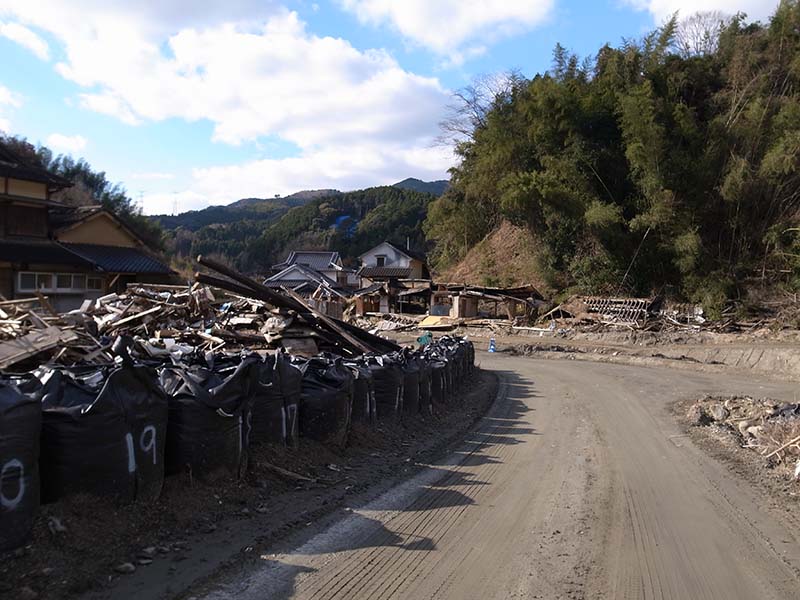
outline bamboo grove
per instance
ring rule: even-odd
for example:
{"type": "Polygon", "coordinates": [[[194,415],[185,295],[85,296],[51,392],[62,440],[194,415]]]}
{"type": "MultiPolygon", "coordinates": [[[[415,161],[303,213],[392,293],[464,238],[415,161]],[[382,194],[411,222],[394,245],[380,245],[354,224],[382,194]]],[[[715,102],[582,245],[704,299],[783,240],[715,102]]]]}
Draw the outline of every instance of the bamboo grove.
{"type": "Polygon", "coordinates": [[[768,24],[747,23],[746,16],[699,18],[682,23],[676,16],[643,39],[601,48],[593,59],[583,61],[557,45],[551,71],[528,80],[516,73],[479,82],[463,91],[442,132],[455,138],[459,164],[451,171],[451,190],[430,206],[425,228],[439,268],[454,263],[504,219],[529,228],[538,241],[537,262],[544,277],[554,289],[599,293],[649,294],[663,291],[716,308],[756,285],[800,286],[800,176],[797,169],[800,155],[800,3],[782,1],[768,24]],[[700,35],[686,37],[691,23],[703,25],[700,35]]]}

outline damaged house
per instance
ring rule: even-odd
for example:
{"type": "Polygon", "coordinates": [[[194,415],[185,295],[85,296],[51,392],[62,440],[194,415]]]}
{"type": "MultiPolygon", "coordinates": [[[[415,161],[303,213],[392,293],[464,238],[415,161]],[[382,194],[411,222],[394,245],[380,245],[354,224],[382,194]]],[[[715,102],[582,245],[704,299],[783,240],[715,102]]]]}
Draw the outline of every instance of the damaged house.
{"type": "Polygon", "coordinates": [[[354,270],[345,268],[339,252],[321,251],[303,251],[292,251],[283,262],[273,265],[271,270],[273,276],[280,275],[285,278],[288,274],[296,278],[302,279],[306,277],[301,271],[287,271],[290,267],[297,266],[304,267],[322,275],[331,280],[341,287],[357,288],[360,282],[354,270]]]}
{"type": "Polygon", "coordinates": [[[356,294],[356,313],[362,315],[371,312],[389,313],[394,312],[425,313],[428,307],[432,289],[430,272],[425,255],[407,248],[403,249],[385,240],[359,257],[361,266],[358,272],[362,287],[356,294]]]}
{"type": "Polygon", "coordinates": [[[270,288],[291,290],[302,297],[315,309],[326,315],[341,319],[343,314],[346,299],[352,294],[353,289],[348,287],[348,276],[353,273],[342,267],[338,252],[304,252],[291,252],[287,260],[273,267],[274,274],[264,280],[263,285],[270,288]]]}
{"type": "Polygon", "coordinates": [[[17,299],[45,295],[56,311],[66,311],[79,307],[85,299],[98,297],[132,282],[165,283],[173,280],[174,272],[150,252],[139,237],[113,215],[98,206],[76,207],[66,205],[53,194],[71,186],[71,182],[32,163],[4,144],[0,144],[0,294],[7,299],[17,299]]]}

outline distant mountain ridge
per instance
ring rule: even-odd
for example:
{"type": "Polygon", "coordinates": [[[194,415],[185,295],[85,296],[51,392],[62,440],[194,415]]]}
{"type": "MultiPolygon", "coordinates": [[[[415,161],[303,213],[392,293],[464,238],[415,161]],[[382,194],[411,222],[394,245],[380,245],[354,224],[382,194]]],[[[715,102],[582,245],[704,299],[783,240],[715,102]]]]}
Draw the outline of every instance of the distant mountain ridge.
{"type": "MultiPolygon", "coordinates": [[[[301,202],[329,196],[333,196],[343,193],[335,189],[319,189],[317,190],[305,190],[294,193],[284,197],[277,196],[274,200],[295,201],[301,202]]],[[[234,202],[225,206],[228,208],[245,208],[265,201],[265,199],[253,198],[246,198],[234,202]]]]}
{"type": "MultiPolygon", "coordinates": [[[[189,211],[175,215],[155,215],[151,217],[167,230],[174,230],[180,227],[194,231],[204,227],[231,223],[244,220],[274,222],[292,208],[320,198],[340,196],[344,192],[334,189],[318,189],[316,190],[302,190],[286,196],[271,198],[244,198],[227,205],[214,205],[198,210],[189,211]]],[[[445,180],[427,182],[414,178],[407,178],[390,186],[439,196],[448,188],[449,182],[445,180]]]]}
{"type": "Polygon", "coordinates": [[[435,196],[440,196],[449,188],[449,181],[445,180],[438,180],[427,182],[414,178],[408,178],[396,183],[391,186],[403,189],[407,189],[420,192],[429,193],[435,196]]]}
{"type": "Polygon", "coordinates": [[[428,203],[447,189],[448,181],[425,182],[414,178],[408,178],[393,185],[343,192],[333,189],[305,190],[283,197],[267,198],[245,198],[227,205],[210,206],[201,210],[189,211],[176,215],[159,215],[151,217],[170,233],[167,237],[168,252],[174,257],[174,267],[190,269],[191,257],[200,254],[215,256],[242,270],[256,271],[280,260],[282,253],[295,247],[306,249],[330,247],[352,257],[354,252],[366,250],[371,243],[397,236],[397,243],[403,243],[407,237],[419,245],[425,243],[421,225],[426,216],[428,203]]]}

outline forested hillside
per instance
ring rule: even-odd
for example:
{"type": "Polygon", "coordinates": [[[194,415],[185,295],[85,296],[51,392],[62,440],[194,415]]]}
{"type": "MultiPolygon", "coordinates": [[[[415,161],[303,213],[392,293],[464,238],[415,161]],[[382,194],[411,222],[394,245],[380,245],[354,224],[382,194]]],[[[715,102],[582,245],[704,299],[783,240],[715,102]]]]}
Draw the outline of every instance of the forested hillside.
{"type": "Polygon", "coordinates": [[[167,243],[178,267],[183,265],[188,273],[193,268],[192,261],[197,254],[211,255],[247,272],[264,271],[281,260],[288,251],[295,249],[327,249],[339,251],[345,259],[351,259],[386,238],[405,245],[407,236],[416,247],[422,247],[426,240],[421,226],[427,216],[427,205],[437,196],[416,189],[429,189],[441,193],[447,182],[427,182],[409,179],[394,185],[343,193],[336,190],[303,191],[283,198],[265,199],[245,199],[226,206],[214,206],[173,216],[162,215],[152,218],[171,232],[167,243]]]}
{"type": "Polygon", "coordinates": [[[536,260],[541,273],[552,287],[594,293],[647,294],[663,290],[716,307],[751,284],[774,282],[795,288],[800,284],[800,249],[798,218],[800,203],[800,8],[797,1],[784,1],[768,25],[747,24],[741,15],[724,20],[714,15],[700,15],[681,27],[674,19],[640,41],[626,41],[619,47],[603,46],[594,58],[585,61],[557,46],[552,71],[529,80],[515,74],[489,86],[479,84],[464,91],[465,105],[445,125],[445,130],[466,132],[456,147],[461,163],[453,170],[450,189],[431,206],[424,230],[435,245],[435,262],[441,269],[452,265],[505,220],[528,229],[538,241],[536,260]]]}
{"type": "Polygon", "coordinates": [[[435,199],[433,195],[393,186],[385,186],[350,192],[316,200],[291,210],[282,218],[268,228],[248,247],[247,266],[251,269],[262,269],[280,261],[291,249],[322,250],[335,250],[341,253],[345,262],[353,262],[357,256],[383,240],[388,240],[404,247],[407,237],[414,248],[423,248],[425,241],[422,225],[426,217],[428,204],[435,199]]]}

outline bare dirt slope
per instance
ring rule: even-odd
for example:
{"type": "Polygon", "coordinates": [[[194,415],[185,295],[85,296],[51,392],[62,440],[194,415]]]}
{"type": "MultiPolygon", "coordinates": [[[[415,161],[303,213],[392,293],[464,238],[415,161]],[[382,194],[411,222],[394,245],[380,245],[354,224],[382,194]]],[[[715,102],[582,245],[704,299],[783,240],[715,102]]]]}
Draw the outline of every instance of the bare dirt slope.
{"type": "Polygon", "coordinates": [[[753,377],[675,371],[661,368],[482,355],[483,367],[497,370],[504,382],[503,395],[457,452],[365,506],[358,506],[337,522],[280,544],[261,556],[261,564],[191,593],[198,597],[241,600],[271,598],[451,598],[455,599],[520,598],[788,599],[800,597],[800,525],[796,499],[772,500],[694,445],[669,412],[673,400],[710,393],[742,393],[792,398],[794,389],[787,384],[761,383],[753,377]]]}
{"type": "Polygon", "coordinates": [[[461,261],[442,275],[441,279],[454,282],[476,285],[492,285],[507,286],[533,284],[542,292],[550,292],[549,288],[539,272],[536,259],[536,241],[529,231],[504,221],[500,226],[473,247],[461,261]]]}

